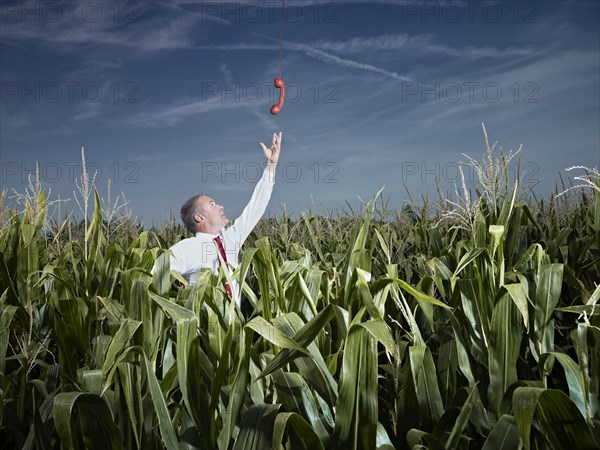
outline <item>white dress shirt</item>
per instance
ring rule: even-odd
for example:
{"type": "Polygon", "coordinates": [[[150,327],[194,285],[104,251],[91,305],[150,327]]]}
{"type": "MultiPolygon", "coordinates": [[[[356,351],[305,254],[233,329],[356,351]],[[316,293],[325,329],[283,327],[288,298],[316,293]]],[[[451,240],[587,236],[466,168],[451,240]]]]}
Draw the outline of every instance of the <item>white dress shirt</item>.
{"type": "MultiPolygon", "coordinates": [[[[185,239],[170,247],[172,254],[170,258],[170,269],[178,272],[192,285],[197,283],[200,269],[210,268],[214,274],[218,274],[219,262],[219,251],[214,238],[220,236],[226,253],[228,266],[233,269],[238,266],[238,258],[241,247],[266,210],[273,189],[275,172],[265,169],[253,192],[251,199],[241,214],[230,227],[222,229],[218,235],[199,232],[193,237],[185,239]]],[[[232,288],[233,296],[238,304],[241,305],[241,295],[238,281],[234,280],[232,288]]]]}

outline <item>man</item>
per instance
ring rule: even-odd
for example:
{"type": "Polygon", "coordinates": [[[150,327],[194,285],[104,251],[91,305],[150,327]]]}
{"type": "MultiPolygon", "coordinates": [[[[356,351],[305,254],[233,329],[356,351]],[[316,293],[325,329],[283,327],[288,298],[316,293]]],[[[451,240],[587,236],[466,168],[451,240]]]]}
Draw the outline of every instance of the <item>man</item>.
{"type": "MultiPolygon", "coordinates": [[[[201,269],[210,268],[214,275],[218,273],[219,267],[224,263],[231,272],[238,264],[238,254],[241,247],[265,211],[273,189],[276,167],[279,158],[282,134],[273,134],[272,145],[268,148],[260,142],[266,161],[266,166],[262,176],[255,187],[252,197],[240,216],[235,220],[232,226],[225,228],[229,221],[222,206],[205,194],[199,194],[187,200],[181,208],[181,217],[184,224],[194,235],[177,243],[171,247],[170,268],[179,272],[191,284],[196,284],[201,269]]],[[[241,308],[241,294],[238,281],[234,280],[232,285],[227,284],[227,293],[241,308]]]]}

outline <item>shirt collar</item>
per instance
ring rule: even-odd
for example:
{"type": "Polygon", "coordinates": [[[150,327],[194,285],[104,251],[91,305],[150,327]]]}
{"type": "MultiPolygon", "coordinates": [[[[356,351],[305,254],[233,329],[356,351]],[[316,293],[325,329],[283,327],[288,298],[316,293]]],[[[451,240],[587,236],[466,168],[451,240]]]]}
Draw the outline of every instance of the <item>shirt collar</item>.
{"type": "Polygon", "coordinates": [[[205,239],[211,239],[211,240],[222,234],[220,233],[212,235],[214,234],[212,234],[201,232],[196,232],[195,236],[196,238],[205,239]]]}

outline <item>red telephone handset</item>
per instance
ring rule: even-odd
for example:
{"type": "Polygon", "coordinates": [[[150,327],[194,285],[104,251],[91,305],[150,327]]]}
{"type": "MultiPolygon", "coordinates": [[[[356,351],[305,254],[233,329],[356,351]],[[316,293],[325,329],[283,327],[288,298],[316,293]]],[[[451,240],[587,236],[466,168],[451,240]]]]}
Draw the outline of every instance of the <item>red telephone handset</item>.
{"type": "Polygon", "coordinates": [[[270,110],[270,114],[276,115],[280,112],[284,101],[285,93],[285,87],[284,80],[280,77],[278,77],[274,79],[274,86],[279,89],[280,89],[279,96],[279,100],[277,105],[273,105],[270,110]]]}

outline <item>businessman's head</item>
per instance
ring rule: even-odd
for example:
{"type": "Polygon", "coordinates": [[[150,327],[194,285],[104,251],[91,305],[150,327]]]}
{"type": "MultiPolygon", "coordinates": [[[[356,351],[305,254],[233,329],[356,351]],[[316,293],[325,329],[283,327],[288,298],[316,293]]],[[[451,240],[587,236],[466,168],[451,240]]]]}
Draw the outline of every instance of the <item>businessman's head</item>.
{"type": "Polygon", "coordinates": [[[212,234],[218,234],[220,231],[229,221],[224,212],[224,208],[205,194],[200,194],[192,197],[185,202],[181,208],[181,218],[187,229],[194,234],[197,232],[202,232],[212,234]]]}

